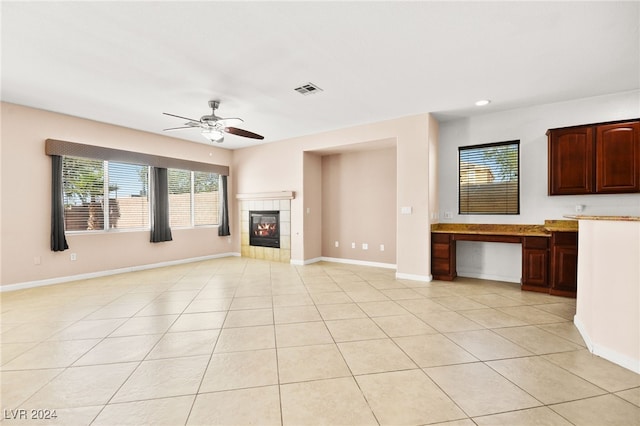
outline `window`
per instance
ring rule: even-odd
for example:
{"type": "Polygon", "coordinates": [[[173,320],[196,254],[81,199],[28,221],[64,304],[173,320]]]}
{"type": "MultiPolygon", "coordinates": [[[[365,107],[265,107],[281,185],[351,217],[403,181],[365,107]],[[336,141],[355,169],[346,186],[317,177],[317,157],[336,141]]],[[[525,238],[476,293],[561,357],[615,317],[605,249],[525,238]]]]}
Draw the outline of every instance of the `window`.
{"type": "Polygon", "coordinates": [[[519,214],[519,141],[510,141],[497,143],[459,147],[459,214],[519,214]]]}
{"type": "Polygon", "coordinates": [[[191,211],[191,195],[192,191],[191,178],[191,172],[187,170],[172,169],[168,169],[169,212],[170,222],[170,227],[190,227],[192,222],[191,211]]]}
{"type": "Polygon", "coordinates": [[[218,224],[219,214],[219,198],[218,187],[219,175],[215,173],[173,169],[168,169],[169,203],[170,227],[189,227],[203,225],[213,225],[218,224]]]}
{"type": "Polygon", "coordinates": [[[70,157],[64,156],[63,161],[63,193],[65,228],[68,231],[91,230],[104,230],[104,214],[103,210],[104,192],[104,162],[100,160],[70,157]]]}
{"type": "Polygon", "coordinates": [[[218,224],[219,218],[219,203],[220,199],[218,189],[219,175],[215,173],[201,172],[196,171],[194,174],[194,225],[211,225],[218,224]]]}
{"type": "Polygon", "coordinates": [[[149,197],[148,178],[149,166],[123,163],[108,162],[108,183],[109,193],[108,206],[109,228],[130,229],[149,228],[149,197]]]}
{"type": "Polygon", "coordinates": [[[148,171],[148,166],[68,156],[63,156],[63,194],[65,227],[66,231],[86,231],[112,229],[132,229],[149,228],[148,171]]]}

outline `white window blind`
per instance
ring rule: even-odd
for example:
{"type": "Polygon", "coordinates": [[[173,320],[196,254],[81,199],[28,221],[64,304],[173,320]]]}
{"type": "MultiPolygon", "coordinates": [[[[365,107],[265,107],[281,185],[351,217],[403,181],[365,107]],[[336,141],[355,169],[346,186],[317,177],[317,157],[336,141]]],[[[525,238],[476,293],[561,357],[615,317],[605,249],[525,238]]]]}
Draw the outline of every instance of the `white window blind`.
{"type": "Polygon", "coordinates": [[[109,196],[108,203],[109,219],[108,224],[110,229],[126,229],[149,228],[149,192],[148,188],[149,176],[149,166],[123,163],[108,162],[108,180],[109,196]]]}
{"type": "Polygon", "coordinates": [[[70,156],[63,156],[63,199],[65,207],[65,230],[70,231],[93,231],[111,229],[124,229],[149,228],[148,170],[148,166],[114,162],[70,156]]]}
{"type": "Polygon", "coordinates": [[[103,209],[105,181],[104,176],[104,161],[84,158],[64,156],[63,161],[63,194],[65,229],[71,231],[104,230],[104,213],[103,209]]]}
{"type": "MultiPolygon", "coordinates": [[[[70,156],[63,156],[63,192],[65,231],[90,231],[150,228],[149,165],[110,161],[70,156]]],[[[218,187],[219,177],[218,173],[175,169],[168,169],[169,214],[171,227],[190,227],[202,225],[214,225],[218,223],[220,206],[218,187]]]]}
{"type": "Polygon", "coordinates": [[[192,226],[192,186],[191,171],[176,169],[168,169],[169,212],[170,222],[170,227],[188,227],[192,226]]]}
{"type": "Polygon", "coordinates": [[[459,147],[459,214],[519,214],[519,141],[503,142],[463,147],[459,147]]]}
{"type": "Polygon", "coordinates": [[[194,174],[194,225],[214,225],[218,223],[219,219],[219,194],[218,189],[219,175],[216,173],[211,173],[195,171],[194,174]]]}

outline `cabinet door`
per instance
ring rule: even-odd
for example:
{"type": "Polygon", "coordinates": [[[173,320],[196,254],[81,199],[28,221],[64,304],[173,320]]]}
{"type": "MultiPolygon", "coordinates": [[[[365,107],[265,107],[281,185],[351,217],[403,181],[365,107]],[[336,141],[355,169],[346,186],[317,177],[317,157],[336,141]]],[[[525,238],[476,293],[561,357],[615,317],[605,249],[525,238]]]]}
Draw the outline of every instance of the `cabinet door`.
{"type": "Polygon", "coordinates": [[[640,121],[596,126],[596,192],[603,193],[640,192],[640,121]]]}
{"type": "Polygon", "coordinates": [[[571,297],[576,297],[577,287],[577,261],[578,249],[577,244],[578,232],[556,232],[552,234],[551,243],[551,273],[550,294],[571,297]]]}
{"type": "Polygon", "coordinates": [[[522,275],[522,290],[548,292],[548,244],[549,238],[545,237],[525,237],[523,241],[522,262],[523,262],[522,275]]]}
{"type": "Polygon", "coordinates": [[[550,130],[548,134],[548,173],[549,195],[589,194],[593,192],[594,142],[593,127],[588,126],[550,130]]]}
{"type": "Polygon", "coordinates": [[[431,268],[433,278],[439,280],[453,280],[456,276],[456,249],[455,242],[452,238],[451,234],[435,233],[431,233],[431,268]]]}

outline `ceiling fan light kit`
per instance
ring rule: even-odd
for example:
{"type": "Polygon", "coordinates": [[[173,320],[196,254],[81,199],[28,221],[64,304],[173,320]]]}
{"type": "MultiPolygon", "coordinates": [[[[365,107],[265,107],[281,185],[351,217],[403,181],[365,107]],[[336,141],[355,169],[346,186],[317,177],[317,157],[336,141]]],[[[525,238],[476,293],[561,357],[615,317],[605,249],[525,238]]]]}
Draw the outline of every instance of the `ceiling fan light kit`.
{"type": "Polygon", "coordinates": [[[215,115],[215,111],[219,106],[220,102],[216,100],[210,100],[209,105],[212,110],[211,114],[202,116],[199,120],[167,113],[162,114],[183,119],[188,121],[183,126],[164,129],[164,131],[179,130],[184,129],[197,128],[201,129],[201,134],[210,141],[220,143],[224,142],[224,132],[238,136],[262,140],[264,137],[253,132],[230,126],[232,124],[241,123],[244,121],[239,118],[223,118],[215,115]]]}
{"type": "Polygon", "coordinates": [[[203,129],[201,132],[202,135],[210,141],[213,142],[222,143],[224,140],[224,136],[222,132],[216,129],[203,129]]]}

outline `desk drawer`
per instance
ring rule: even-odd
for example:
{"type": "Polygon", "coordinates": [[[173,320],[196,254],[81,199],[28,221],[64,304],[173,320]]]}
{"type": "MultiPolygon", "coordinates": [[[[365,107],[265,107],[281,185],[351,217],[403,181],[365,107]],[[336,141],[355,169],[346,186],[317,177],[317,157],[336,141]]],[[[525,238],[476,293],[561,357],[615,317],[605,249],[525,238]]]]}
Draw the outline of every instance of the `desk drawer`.
{"type": "Polygon", "coordinates": [[[549,237],[523,237],[523,247],[526,249],[548,249],[549,245],[549,237]]]}

